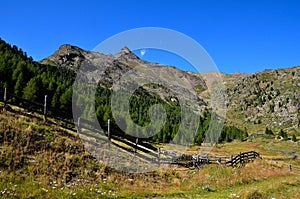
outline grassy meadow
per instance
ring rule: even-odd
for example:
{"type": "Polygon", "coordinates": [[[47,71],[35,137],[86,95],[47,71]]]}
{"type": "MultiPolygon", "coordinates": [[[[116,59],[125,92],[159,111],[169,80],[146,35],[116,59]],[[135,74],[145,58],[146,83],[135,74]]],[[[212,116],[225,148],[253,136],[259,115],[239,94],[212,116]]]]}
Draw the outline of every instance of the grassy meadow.
{"type": "MultiPolygon", "coordinates": [[[[53,123],[45,123],[39,119],[1,110],[0,115],[0,197],[5,198],[250,198],[300,198],[300,170],[300,158],[292,159],[292,152],[299,153],[299,142],[276,140],[272,138],[258,138],[242,142],[234,141],[230,143],[218,144],[212,150],[210,155],[235,155],[241,152],[254,150],[262,154],[262,159],[258,159],[244,166],[237,168],[215,165],[203,165],[200,170],[171,166],[162,166],[159,170],[148,173],[129,173],[112,170],[93,158],[84,148],[76,133],[65,129],[53,123]],[[292,171],[288,166],[292,164],[292,171]]],[[[186,152],[191,154],[199,152],[200,146],[193,146],[186,152]]]]}

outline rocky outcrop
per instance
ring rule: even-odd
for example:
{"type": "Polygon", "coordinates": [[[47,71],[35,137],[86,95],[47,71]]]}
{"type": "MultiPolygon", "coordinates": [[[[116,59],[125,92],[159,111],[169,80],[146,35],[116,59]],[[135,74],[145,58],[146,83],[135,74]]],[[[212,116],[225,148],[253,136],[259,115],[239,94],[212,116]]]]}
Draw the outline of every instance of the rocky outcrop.
{"type": "Polygon", "coordinates": [[[279,131],[279,129],[284,129],[289,132],[299,132],[300,122],[300,67],[293,67],[293,68],[273,70],[267,70],[239,77],[225,77],[225,79],[227,90],[226,90],[228,98],[227,104],[229,116],[228,120],[233,123],[242,126],[253,126],[253,124],[259,127],[260,125],[261,132],[266,127],[275,131],[279,131]]]}
{"type": "Polygon", "coordinates": [[[88,79],[97,81],[102,86],[110,88],[115,85],[119,80],[125,76],[134,75],[134,78],[143,79],[146,83],[143,87],[147,90],[160,96],[164,100],[170,102],[175,99],[182,98],[185,100],[190,100],[198,102],[196,103],[190,103],[197,107],[198,111],[204,110],[207,105],[201,97],[198,96],[199,92],[196,92],[194,88],[201,88],[202,91],[207,89],[205,82],[203,79],[195,74],[180,70],[174,67],[162,65],[157,63],[153,63],[142,60],[136,55],[129,50],[129,48],[125,47],[121,49],[114,55],[109,54],[107,55],[101,53],[83,50],[77,47],[66,44],[61,46],[54,54],[40,61],[43,64],[51,64],[60,67],[66,67],[73,70],[78,70],[82,67],[87,68],[84,72],[88,79]],[[155,82],[156,86],[151,85],[151,82],[155,82]]]}

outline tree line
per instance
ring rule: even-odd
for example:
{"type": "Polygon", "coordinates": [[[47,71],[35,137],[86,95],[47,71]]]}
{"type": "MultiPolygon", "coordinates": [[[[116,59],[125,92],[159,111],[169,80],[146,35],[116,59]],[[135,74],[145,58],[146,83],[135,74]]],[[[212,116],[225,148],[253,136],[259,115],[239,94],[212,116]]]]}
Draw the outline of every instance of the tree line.
{"type": "Polygon", "coordinates": [[[75,72],[67,69],[48,65],[43,65],[34,61],[31,57],[27,57],[27,54],[16,46],[11,46],[1,39],[0,40],[0,87],[2,90],[5,86],[9,92],[23,98],[33,101],[40,102],[44,102],[44,96],[47,95],[50,100],[49,108],[59,109],[67,112],[71,112],[72,87],[75,76],[75,72]]]}

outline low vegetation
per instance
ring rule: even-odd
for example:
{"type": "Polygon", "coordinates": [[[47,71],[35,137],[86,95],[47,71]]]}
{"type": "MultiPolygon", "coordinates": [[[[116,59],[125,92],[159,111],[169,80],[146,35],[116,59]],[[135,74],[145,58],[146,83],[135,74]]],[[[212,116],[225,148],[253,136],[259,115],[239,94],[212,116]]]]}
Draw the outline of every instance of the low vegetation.
{"type": "MultiPolygon", "coordinates": [[[[72,87],[75,76],[74,68],[62,67],[55,64],[42,64],[34,61],[24,52],[16,46],[12,46],[0,39],[0,92],[6,87],[9,95],[9,105],[5,109],[0,102],[0,196],[6,198],[176,198],[300,198],[299,190],[300,184],[299,176],[300,172],[299,149],[299,123],[300,119],[298,86],[299,82],[299,67],[255,74],[238,79],[231,77],[226,79],[227,83],[227,94],[229,94],[228,118],[215,147],[211,150],[211,155],[228,156],[251,150],[259,152],[263,157],[242,167],[234,168],[223,165],[201,165],[200,170],[167,165],[162,165],[158,171],[143,173],[127,173],[114,170],[104,165],[93,157],[85,148],[76,131],[64,128],[58,124],[63,121],[51,118],[46,122],[42,121],[42,116],[34,112],[29,112],[17,107],[25,104],[17,97],[21,97],[32,101],[43,102],[44,95],[48,95],[48,111],[50,118],[56,110],[72,114],[72,87]],[[17,105],[9,111],[12,104],[17,105]]],[[[167,120],[162,130],[146,140],[152,144],[161,146],[173,139],[177,132],[181,122],[181,110],[175,98],[165,99],[143,88],[139,88],[131,97],[129,102],[131,119],[137,124],[144,126],[148,125],[150,121],[147,110],[153,105],[159,103],[166,109],[167,120]]],[[[107,120],[112,117],[110,102],[112,93],[107,80],[101,80],[96,95],[96,107],[89,107],[92,112],[96,110],[99,123],[103,129],[107,129],[107,120]]],[[[192,118],[200,122],[196,135],[192,135],[192,146],[186,153],[191,154],[198,153],[207,131],[210,123],[211,112],[206,108],[202,115],[192,118]]],[[[58,61],[67,60],[66,64],[73,64],[74,59],[78,65],[84,57],[78,57],[76,53],[63,57],[57,56],[58,61]]],[[[121,131],[115,123],[111,118],[111,131],[121,131]]],[[[199,95],[206,87],[195,87],[199,95]]],[[[123,66],[121,62],[116,62],[114,66],[123,66]]],[[[73,120],[72,115],[68,114],[66,119],[73,120]]],[[[156,88],[160,89],[159,85],[147,85],[156,88]]],[[[125,131],[132,131],[131,126],[125,131]]]]}
{"type": "MultiPolygon", "coordinates": [[[[48,124],[39,119],[2,110],[0,114],[0,145],[1,149],[0,176],[0,196],[7,198],[111,198],[127,197],[142,198],[146,197],[187,198],[254,198],[260,196],[260,198],[299,198],[298,188],[300,184],[299,177],[285,165],[266,160],[256,160],[245,167],[235,168],[213,165],[202,166],[200,170],[192,170],[178,167],[164,166],[159,170],[151,173],[130,173],[114,171],[93,158],[84,148],[75,132],[64,129],[54,124],[48,124]]],[[[213,149],[212,154],[226,155],[233,154],[253,148],[263,151],[265,146],[263,142],[235,142],[219,144],[213,149]]],[[[268,152],[276,156],[278,153],[271,150],[281,150],[275,146],[268,152]]],[[[196,145],[190,152],[199,149],[196,145]]],[[[294,150],[299,146],[295,142],[294,150]]],[[[296,159],[293,164],[300,161],[296,159]]]]}

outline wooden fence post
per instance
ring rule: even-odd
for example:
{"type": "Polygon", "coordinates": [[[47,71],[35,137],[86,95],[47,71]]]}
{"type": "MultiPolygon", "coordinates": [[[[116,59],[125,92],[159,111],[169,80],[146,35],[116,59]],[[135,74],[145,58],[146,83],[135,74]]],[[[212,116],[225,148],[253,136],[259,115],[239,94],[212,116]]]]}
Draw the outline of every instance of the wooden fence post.
{"type": "Polygon", "coordinates": [[[111,139],[110,126],[110,119],[108,119],[108,145],[110,148],[111,139]]]}
{"type": "Polygon", "coordinates": [[[47,119],[47,95],[45,95],[44,106],[44,113],[43,118],[45,122],[47,119]]]}
{"type": "Polygon", "coordinates": [[[217,163],[221,166],[222,163],[220,162],[222,162],[221,157],[218,157],[217,159],[217,163]]]}
{"type": "Polygon", "coordinates": [[[196,161],[193,157],[192,155],[192,159],[193,167],[196,168],[196,161]]]}
{"type": "Polygon", "coordinates": [[[158,155],[157,153],[158,157],[158,165],[160,165],[160,148],[158,147],[157,151],[158,155]]]}
{"type": "Polygon", "coordinates": [[[135,149],[135,153],[137,153],[137,149],[138,145],[137,147],[138,143],[138,138],[136,138],[135,149]]]}
{"type": "Polygon", "coordinates": [[[6,106],[7,96],[7,88],[5,86],[4,91],[4,108],[6,106]]]}
{"type": "Polygon", "coordinates": [[[80,133],[81,131],[80,121],[80,117],[78,117],[77,126],[77,133],[80,133]]]}

